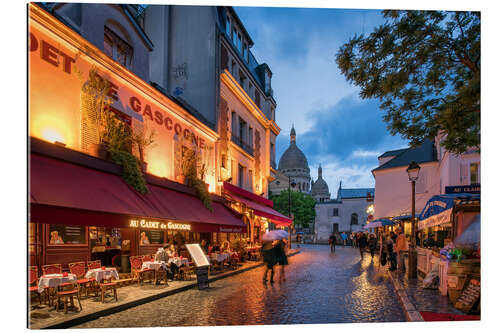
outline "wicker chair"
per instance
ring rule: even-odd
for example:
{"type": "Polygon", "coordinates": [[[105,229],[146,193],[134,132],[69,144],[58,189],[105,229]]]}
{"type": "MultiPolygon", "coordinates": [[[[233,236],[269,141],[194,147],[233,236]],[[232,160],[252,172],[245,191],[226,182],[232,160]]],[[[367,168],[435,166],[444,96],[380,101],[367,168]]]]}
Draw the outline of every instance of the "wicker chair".
{"type": "Polygon", "coordinates": [[[108,289],[109,289],[113,290],[114,296],[116,302],[118,301],[117,296],[117,283],[112,280],[112,278],[108,278],[110,279],[103,279],[99,285],[100,286],[101,296],[101,302],[104,303],[105,294],[108,289]]]}
{"type": "Polygon", "coordinates": [[[38,296],[40,306],[42,303],[42,294],[39,292],[38,287],[38,267],[36,266],[30,266],[29,269],[29,281],[28,279],[29,285],[28,290],[30,294],[30,300],[31,298],[31,294],[34,293],[38,296]]]}
{"type": "Polygon", "coordinates": [[[132,256],[130,257],[131,271],[134,279],[136,279],[141,285],[145,275],[150,277],[150,281],[152,281],[151,275],[155,273],[153,269],[142,269],[143,257],[141,256],[132,256]]]}
{"type": "Polygon", "coordinates": [[[60,300],[63,299],[64,305],[64,311],[66,315],[68,308],[68,302],[70,302],[71,306],[74,307],[74,304],[73,297],[76,296],[79,304],[80,310],[78,311],[82,311],[82,306],[80,301],[79,290],[78,286],[75,282],[75,284],[71,284],[72,288],[68,290],[62,290],[57,292],[56,295],[57,299],[56,306],[58,312],[59,308],[60,300]]]}
{"type": "Polygon", "coordinates": [[[89,289],[92,289],[93,286],[92,286],[94,279],[89,279],[85,278],[86,268],[86,263],[84,262],[77,262],[75,263],[69,263],[68,265],[71,273],[73,274],[77,277],[77,281],[76,282],[78,286],[79,295],[81,298],[81,291],[84,290],[87,298],[88,296],[89,289]]]}
{"type": "Polygon", "coordinates": [[[101,268],[101,262],[100,260],[96,260],[94,261],[87,261],[87,265],[89,271],[91,269],[96,269],[101,268]]]}

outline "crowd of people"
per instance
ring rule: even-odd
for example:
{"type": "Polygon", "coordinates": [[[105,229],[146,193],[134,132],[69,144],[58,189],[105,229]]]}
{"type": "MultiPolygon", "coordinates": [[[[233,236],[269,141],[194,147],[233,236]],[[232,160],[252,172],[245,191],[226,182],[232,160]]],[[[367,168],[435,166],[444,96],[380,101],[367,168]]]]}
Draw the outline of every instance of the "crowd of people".
{"type": "Polygon", "coordinates": [[[390,266],[389,270],[393,271],[397,269],[401,271],[405,271],[403,253],[408,250],[408,244],[402,228],[397,228],[396,230],[385,233],[379,233],[378,236],[373,233],[359,232],[350,233],[349,235],[346,233],[340,233],[340,237],[339,237],[332,233],[329,238],[330,252],[335,252],[336,243],[345,246],[351,246],[355,248],[359,248],[361,260],[363,258],[365,252],[369,251],[371,258],[373,259],[377,250],[380,250],[380,258],[381,265],[384,265],[388,262],[390,266]],[[380,245],[383,247],[380,249],[380,245]]]}

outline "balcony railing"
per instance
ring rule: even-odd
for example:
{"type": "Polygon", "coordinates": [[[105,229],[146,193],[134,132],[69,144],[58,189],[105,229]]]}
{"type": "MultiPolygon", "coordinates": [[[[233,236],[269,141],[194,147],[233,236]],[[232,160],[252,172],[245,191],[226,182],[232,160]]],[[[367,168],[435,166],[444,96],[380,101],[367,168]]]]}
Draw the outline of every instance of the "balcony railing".
{"type": "Polygon", "coordinates": [[[232,141],[243,149],[244,151],[253,156],[254,154],[254,152],[253,147],[244,142],[241,138],[232,134],[232,141]]]}

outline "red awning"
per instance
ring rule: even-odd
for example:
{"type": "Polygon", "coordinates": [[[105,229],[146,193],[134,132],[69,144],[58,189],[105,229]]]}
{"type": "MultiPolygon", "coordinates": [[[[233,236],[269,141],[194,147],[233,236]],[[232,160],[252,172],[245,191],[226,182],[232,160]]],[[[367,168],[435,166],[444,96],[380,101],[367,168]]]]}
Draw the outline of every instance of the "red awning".
{"type": "Polygon", "coordinates": [[[256,215],[268,218],[272,220],[272,222],[278,225],[289,225],[293,222],[289,217],[285,216],[271,208],[241,197],[233,194],[230,196],[235,200],[244,204],[253,210],[255,215],[256,215]]]}
{"type": "Polygon", "coordinates": [[[223,182],[223,189],[226,191],[231,192],[239,196],[244,198],[249,199],[258,203],[268,206],[272,208],[274,204],[272,200],[267,199],[253,193],[240,188],[227,182],[223,182]]]}
{"type": "Polygon", "coordinates": [[[241,219],[241,215],[228,207],[221,201],[212,201],[213,212],[209,211],[197,197],[148,183],[149,192],[143,195],[138,193],[123,181],[120,176],[61,161],[31,153],[30,170],[30,222],[41,223],[68,224],[93,226],[128,227],[130,218],[134,217],[180,221],[192,223],[192,231],[209,232],[246,232],[246,225],[241,219]]]}

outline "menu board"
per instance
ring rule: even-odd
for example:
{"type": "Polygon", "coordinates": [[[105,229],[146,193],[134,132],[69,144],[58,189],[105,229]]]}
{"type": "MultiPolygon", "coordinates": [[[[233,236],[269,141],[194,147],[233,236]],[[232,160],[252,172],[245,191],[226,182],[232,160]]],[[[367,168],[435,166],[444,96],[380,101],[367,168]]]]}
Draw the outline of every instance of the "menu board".
{"type": "Polygon", "coordinates": [[[210,264],[206,256],[201,248],[199,244],[187,244],[185,245],[190,255],[193,259],[197,267],[205,266],[209,266],[210,264]]]}
{"type": "Polygon", "coordinates": [[[469,313],[471,309],[472,309],[479,299],[480,295],[480,282],[476,280],[472,279],[468,285],[464,290],[460,296],[455,304],[456,308],[466,313],[469,313]]]}
{"type": "Polygon", "coordinates": [[[198,289],[201,290],[209,288],[208,272],[209,266],[203,266],[201,267],[197,267],[196,270],[197,281],[198,289]]]}
{"type": "Polygon", "coordinates": [[[63,225],[49,224],[49,244],[52,245],[75,244],[86,244],[86,227],[82,226],[63,225]]]}
{"type": "Polygon", "coordinates": [[[165,243],[164,231],[162,230],[140,230],[140,237],[139,244],[142,245],[160,245],[165,243]]]}

